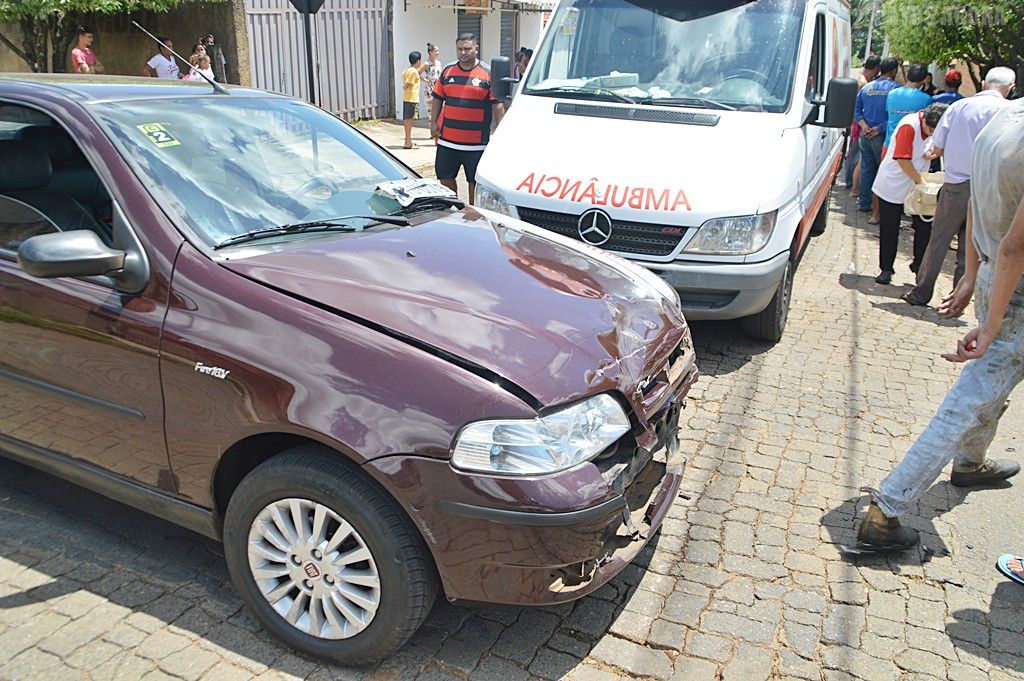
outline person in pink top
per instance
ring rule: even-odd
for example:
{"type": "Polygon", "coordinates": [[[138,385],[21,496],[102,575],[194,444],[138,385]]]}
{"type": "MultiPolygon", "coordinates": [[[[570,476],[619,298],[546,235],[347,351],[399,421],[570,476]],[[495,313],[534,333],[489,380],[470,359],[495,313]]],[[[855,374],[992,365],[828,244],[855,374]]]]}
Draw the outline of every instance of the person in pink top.
{"type": "Polygon", "coordinates": [[[100,74],[104,73],[104,67],[90,47],[93,41],[93,35],[91,31],[83,27],[78,27],[76,31],[76,47],[72,49],[71,54],[72,68],[74,73],[85,74],[100,74]]]}

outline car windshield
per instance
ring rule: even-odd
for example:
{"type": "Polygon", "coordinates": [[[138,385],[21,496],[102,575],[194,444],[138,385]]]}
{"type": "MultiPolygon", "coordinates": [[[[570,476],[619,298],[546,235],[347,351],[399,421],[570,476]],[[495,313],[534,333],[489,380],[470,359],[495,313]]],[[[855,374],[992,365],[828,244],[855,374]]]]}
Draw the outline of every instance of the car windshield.
{"type": "Polygon", "coordinates": [[[529,73],[523,92],[536,95],[551,94],[609,101],[625,97],[647,103],[714,108],[780,112],[788,109],[799,43],[805,0],[763,0],[739,6],[738,1],[706,0],[685,3],[667,0],[571,0],[561,3],[529,73]]]}
{"type": "Polygon", "coordinates": [[[219,244],[233,236],[270,227],[350,215],[373,216],[400,211],[400,203],[374,190],[381,182],[411,178],[411,173],[337,118],[321,110],[293,99],[220,97],[101,102],[94,105],[94,114],[102,121],[166,211],[209,244],[219,244]]]}

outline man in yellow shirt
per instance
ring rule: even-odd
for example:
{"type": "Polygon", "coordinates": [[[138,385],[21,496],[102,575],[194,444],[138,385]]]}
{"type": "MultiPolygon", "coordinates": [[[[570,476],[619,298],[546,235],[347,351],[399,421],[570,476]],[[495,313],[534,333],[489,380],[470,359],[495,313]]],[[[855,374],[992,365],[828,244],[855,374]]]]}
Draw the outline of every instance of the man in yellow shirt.
{"type": "Polygon", "coordinates": [[[411,149],[415,147],[411,138],[413,124],[419,102],[420,86],[420,73],[424,67],[422,60],[421,53],[413,50],[409,55],[410,66],[402,73],[403,85],[403,121],[405,133],[405,141],[404,148],[411,149]]]}

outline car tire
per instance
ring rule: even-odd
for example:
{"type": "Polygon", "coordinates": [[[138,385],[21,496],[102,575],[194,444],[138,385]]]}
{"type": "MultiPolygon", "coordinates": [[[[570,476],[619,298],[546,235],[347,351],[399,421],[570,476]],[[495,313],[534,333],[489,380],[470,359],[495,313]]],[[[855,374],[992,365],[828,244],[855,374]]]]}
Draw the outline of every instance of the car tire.
{"type": "Polygon", "coordinates": [[[371,478],[336,453],[317,446],[300,446],[269,459],[244,478],[230,498],[224,522],[224,553],[231,577],[247,605],[268,629],[291,646],[310,655],[350,664],[363,664],[380,660],[407,641],[425,620],[439,590],[436,571],[423,540],[406,515],[371,478]]]}
{"type": "Polygon", "coordinates": [[[831,193],[825,195],[826,196],[813,222],[809,231],[810,236],[820,236],[826,231],[827,223],[830,210],[831,197],[831,193]]]}
{"type": "Polygon", "coordinates": [[[769,305],[762,312],[741,319],[741,326],[744,333],[752,338],[772,342],[778,342],[782,338],[788,318],[795,266],[793,261],[788,261],[783,273],[783,276],[769,305]]]}

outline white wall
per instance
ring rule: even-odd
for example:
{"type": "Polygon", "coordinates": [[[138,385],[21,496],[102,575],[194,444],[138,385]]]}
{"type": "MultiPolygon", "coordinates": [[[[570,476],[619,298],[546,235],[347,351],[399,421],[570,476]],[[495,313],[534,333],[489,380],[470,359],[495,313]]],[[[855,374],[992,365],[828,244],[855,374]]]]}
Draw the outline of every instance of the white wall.
{"type": "MultiPolygon", "coordinates": [[[[405,10],[401,1],[395,1],[394,6],[394,20],[393,33],[396,116],[402,118],[402,85],[401,74],[409,66],[408,55],[411,50],[418,50],[426,60],[426,45],[428,41],[439,46],[442,65],[456,61],[455,47],[457,15],[450,9],[415,7],[410,3],[409,9],[405,10]]],[[[489,64],[491,58],[497,55],[500,48],[500,13],[495,11],[483,16],[481,22],[481,61],[489,64]]],[[[541,36],[541,13],[521,13],[520,18],[520,41],[523,46],[535,46],[541,36]]],[[[421,98],[419,116],[425,116],[425,104],[421,98]]]]}
{"type": "Polygon", "coordinates": [[[520,15],[520,38],[521,46],[527,47],[536,50],[543,31],[543,15],[539,12],[525,12],[520,15]]]}

